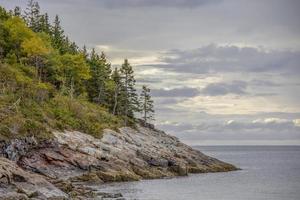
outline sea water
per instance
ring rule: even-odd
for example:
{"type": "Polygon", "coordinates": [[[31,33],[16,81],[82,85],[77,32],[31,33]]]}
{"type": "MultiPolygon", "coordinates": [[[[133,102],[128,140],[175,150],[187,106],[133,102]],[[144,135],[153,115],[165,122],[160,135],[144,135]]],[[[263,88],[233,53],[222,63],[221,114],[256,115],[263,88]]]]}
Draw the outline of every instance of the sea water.
{"type": "Polygon", "coordinates": [[[131,200],[224,200],[300,200],[300,146],[210,146],[208,147],[193,147],[206,154],[219,159],[233,164],[242,169],[238,171],[219,173],[195,174],[186,177],[182,177],[167,179],[151,180],[147,180],[136,182],[118,183],[106,184],[99,187],[102,192],[122,193],[126,199],[131,200]]]}

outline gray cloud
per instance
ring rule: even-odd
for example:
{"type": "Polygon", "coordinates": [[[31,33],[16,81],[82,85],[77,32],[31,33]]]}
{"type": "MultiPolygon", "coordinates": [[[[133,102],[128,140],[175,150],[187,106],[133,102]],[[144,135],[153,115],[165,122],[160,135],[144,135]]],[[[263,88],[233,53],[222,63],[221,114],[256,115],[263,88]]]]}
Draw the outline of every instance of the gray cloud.
{"type": "Polygon", "coordinates": [[[169,105],[173,105],[178,103],[179,102],[181,101],[177,98],[169,97],[171,98],[157,98],[155,99],[155,103],[161,105],[159,106],[169,105]]]}
{"type": "Polygon", "coordinates": [[[183,87],[181,88],[177,88],[168,90],[166,89],[152,89],[151,92],[152,95],[158,97],[193,97],[198,95],[199,94],[199,90],[195,88],[183,87]]]}
{"type": "Polygon", "coordinates": [[[200,144],[207,140],[249,140],[254,140],[259,138],[261,140],[300,140],[300,126],[296,126],[292,120],[287,119],[269,118],[264,119],[259,119],[252,121],[233,121],[235,120],[214,122],[210,121],[204,121],[200,123],[196,124],[184,123],[168,123],[157,125],[160,127],[169,130],[174,134],[181,137],[184,141],[193,141],[192,144],[200,144]]]}
{"type": "Polygon", "coordinates": [[[254,79],[252,80],[251,80],[250,84],[257,86],[273,87],[277,87],[282,85],[283,84],[276,83],[268,80],[254,79]]]}
{"type": "MultiPolygon", "coordinates": [[[[161,61],[167,64],[154,65],[158,67],[180,72],[195,73],[203,74],[204,73],[227,72],[273,72],[288,73],[292,74],[295,73],[300,74],[300,51],[278,50],[268,51],[263,49],[250,47],[238,47],[233,45],[229,46],[218,46],[213,44],[192,50],[174,50],[168,51],[165,55],[161,57],[161,61]]],[[[262,84],[262,82],[258,83],[256,84],[262,84]]],[[[266,81],[265,84],[269,84],[266,81]]]]}
{"type": "Polygon", "coordinates": [[[169,7],[188,8],[193,8],[213,3],[222,2],[219,0],[103,0],[102,3],[109,8],[113,8],[132,7],[169,7]]]}
{"type": "Polygon", "coordinates": [[[254,96],[263,97],[267,97],[274,96],[278,95],[278,93],[274,93],[268,92],[270,93],[265,92],[267,93],[258,93],[254,94],[254,96]]]}
{"type": "Polygon", "coordinates": [[[234,121],[227,123],[223,125],[222,126],[234,131],[241,130],[246,130],[244,129],[251,130],[264,129],[264,130],[268,129],[280,131],[289,130],[294,130],[298,132],[296,133],[300,133],[300,127],[295,126],[295,125],[292,120],[283,119],[271,118],[266,118],[268,119],[260,120],[262,119],[251,121],[253,122],[244,122],[234,121]]]}
{"type": "Polygon", "coordinates": [[[230,94],[234,94],[243,95],[248,93],[245,91],[247,87],[247,83],[243,81],[234,81],[230,83],[220,82],[222,83],[214,83],[207,85],[203,90],[202,88],[201,93],[207,95],[212,96],[216,96],[230,94]]]}

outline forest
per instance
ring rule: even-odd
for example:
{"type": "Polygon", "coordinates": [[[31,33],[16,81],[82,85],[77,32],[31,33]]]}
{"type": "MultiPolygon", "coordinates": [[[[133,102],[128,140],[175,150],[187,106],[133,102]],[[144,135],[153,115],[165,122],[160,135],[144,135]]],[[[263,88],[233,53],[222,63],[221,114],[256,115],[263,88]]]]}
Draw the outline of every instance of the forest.
{"type": "Polygon", "coordinates": [[[127,59],[124,59],[124,64],[113,68],[104,52],[98,54],[95,49],[88,49],[84,46],[80,49],[65,33],[58,14],[51,23],[47,13],[42,13],[38,2],[30,0],[24,11],[19,7],[8,11],[0,6],[0,125],[1,139],[6,140],[27,136],[34,136],[39,140],[51,138],[51,130],[79,130],[97,137],[101,137],[102,130],[106,128],[116,129],[122,126],[135,126],[136,121],[147,123],[153,120],[154,110],[149,88],[143,85],[141,89],[137,89],[133,68],[127,59]],[[141,91],[139,95],[137,91],[141,91]]]}

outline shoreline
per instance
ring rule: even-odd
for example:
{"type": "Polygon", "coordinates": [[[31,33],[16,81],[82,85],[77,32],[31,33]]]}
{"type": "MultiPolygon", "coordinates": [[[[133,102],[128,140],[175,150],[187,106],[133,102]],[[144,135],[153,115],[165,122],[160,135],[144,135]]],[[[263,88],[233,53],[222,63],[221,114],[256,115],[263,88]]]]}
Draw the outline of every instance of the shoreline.
{"type": "MultiPolygon", "coordinates": [[[[21,169],[20,173],[16,176],[24,176],[22,185],[11,190],[17,193],[26,187],[26,173],[36,174],[58,190],[48,191],[46,199],[54,198],[63,199],[82,199],[91,198],[95,196],[111,198],[122,198],[121,194],[98,193],[85,186],[83,183],[89,183],[102,184],[116,182],[136,181],[146,179],[155,179],[168,177],[187,176],[187,174],[217,172],[227,172],[239,169],[232,165],[206,155],[180,142],[176,137],[168,135],[162,131],[145,127],[138,125],[136,129],[126,127],[120,128],[118,132],[108,129],[104,130],[103,137],[98,139],[86,134],[76,131],[63,131],[65,132],[54,131],[55,140],[47,143],[37,145],[34,141],[29,139],[22,141],[14,141],[6,147],[6,153],[10,159],[18,163],[16,167],[21,169]]],[[[34,194],[38,196],[45,195],[43,192],[46,188],[42,188],[37,184],[32,184],[35,186],[30,188],[26,195],[29,197],[34,194]]],[[[12,172],[11,176],[13,181],[15,176],[12,172]]],[[[31,184],[33,183],[28,179],[31,184]]]]}

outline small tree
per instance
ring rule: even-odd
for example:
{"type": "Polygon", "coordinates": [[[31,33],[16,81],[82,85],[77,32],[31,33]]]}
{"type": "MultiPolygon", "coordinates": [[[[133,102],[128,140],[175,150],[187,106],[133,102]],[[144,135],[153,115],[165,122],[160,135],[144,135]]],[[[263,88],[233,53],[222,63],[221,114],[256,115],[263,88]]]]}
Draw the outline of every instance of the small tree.
{"type": "Polygon", "coordinates": [[[125,96],[122,100],[122,113],[125,117],[125,126],[127,126],[128,122],[128,118],[134,119],[134,113],[138,111],[139,111],[139,106],[138,97],[136,93],[135,84],[134,72],[131,65],[129,63],[127,59],[126,58],[120,69],[121,75],[122,84],[124,85],[123,90],[125,96]]]}
{"type": "Polygon", "coordinates": [[[40,30],[40,18],[41,20],[40,8],[38,2],[32,1],[34,0],[29,0],[27,5],[28,7],[26,8],[24,18],[29,28],[30,28],[35,32],[39,32],[40,30]]]}
{"type": "Polygon", "coordinates": [[[153,100],[151,98],[150,93],[150,89],[144,85],[143,87],[142,85],[142,90],[140,96],[140,110],[142,114],[142,117],[145,125],[149,120],[154,120],[154,111],[153,100]]]}
{"type": "Polygon", "coordinates": [[[36,70],[36,76],[38,79],[40,83],[42,79],[42,68],[44,64],[44,56],[46,56],[50,51],[46,46],[44,42],[40,37],[36,36],[34,37],[29,38],[31,39],[27,39],[23,42],[21,46],[23,50],[27,55],[30,59],[32,64],[35,66],[36,70]]]}
{"type": "Polygon", "coordinates": [[[60,20],[57,14],[55,17],[54,23],[51,30],[52,34],[52,44],[55,49],[58,49],[61,54],[65,53],[64,50],[64,39],[65,41],[64,31],[61,26],[60,24],[60,20]]]}
{"type": "Polygon", "coordinates": [[[79,94],[81,89],[83,88],[81,88],[84,82],[90,78],[90,73],[89,68],[85,61],[84,56],[81,54],[74,55],[70,54],[65,54],[61,56],[60,55],[58,63],[59,61],[60,65],[56,67],[58,68],[56,70],[58,81],[59,79],[62,83],[61,89],[63,94],[67,88],[68,92],[68,93],[71,99],[73,98],[75,92],[78,91],[79,94]]]}
{"type": "Polygon", "coordinates": [[[95,51],[95,49],[92,49],[90,56],[88,60],[88,63],[90,67],[91,78],[87,83],[87,88],[89,99],[93,102],[107,106],[108,102],[108,97],[107,84],[109,84],[111,72],[111,67],[110,62],[109,64],[103,52],[100,57],[95,51]]]}
{"type": "Polygon", "coordinates": [[[13,15],[19,17],[21,17],[21,8],[18,6],[16,6],[13,11],[13,15]]]}
{"type": "Polygon", "coordinates": [[[43,14],[45,15],[41,15],[40,20],[40,31],[43,32],[48,33],[46,34],[51,34],[51,26],[49,22],[49,18],[47,13],[43,14]]]}
{"type": "Polygon", "coordinates": [[[115,68],[112,74],[111,78],[113,83],[112,94],[111,102],[110,103],[111,107],[111,111],[113,115],[117,115],[120,105],[119,105],[122,98],[123,96],[124,98],[124,93],[122,93],[123,84],[122,83],[120,74],[118,69],[116,68],[115,68]]]}

